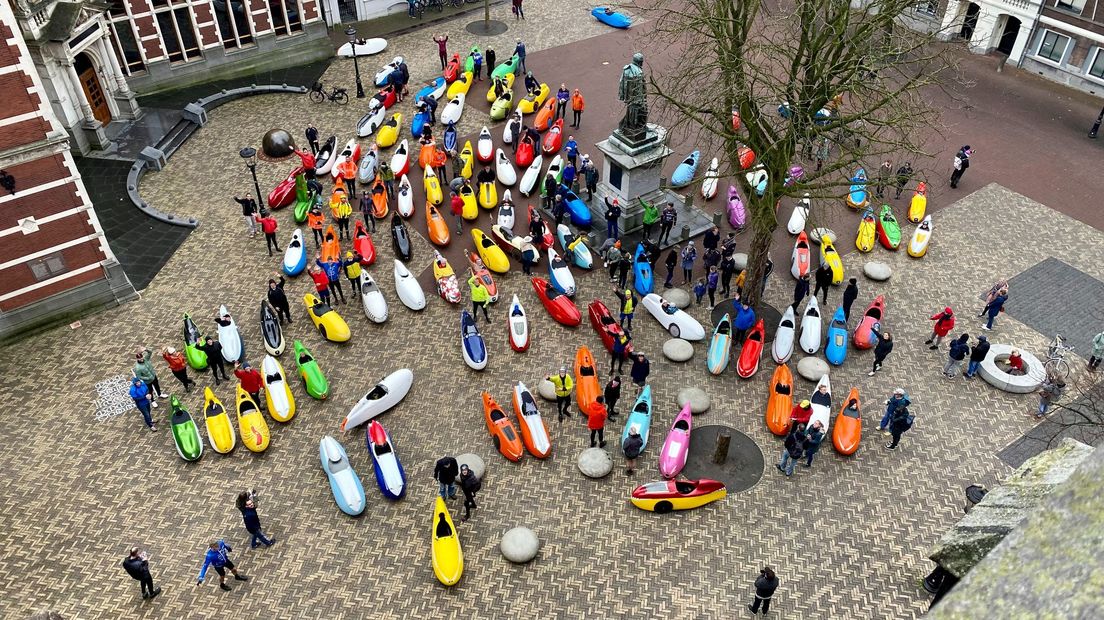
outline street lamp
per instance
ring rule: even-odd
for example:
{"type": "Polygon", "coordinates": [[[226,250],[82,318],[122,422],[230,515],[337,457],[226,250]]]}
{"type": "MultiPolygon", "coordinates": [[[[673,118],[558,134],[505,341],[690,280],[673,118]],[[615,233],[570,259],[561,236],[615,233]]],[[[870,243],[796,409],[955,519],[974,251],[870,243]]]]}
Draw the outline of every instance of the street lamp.
{"type": "Polygon", "coordinates": [[[1103,107],[1088,135],[1089,138],[1095,139],[1098,137],[1098,133],[1102,123],[1104,123],[1104,109],[1103,107]]]}
{"type": "Polygon", "coordinates": [[[354,26],[350,26],[344,31],[349,40],[354,62],[354,67],[356,80],[357,98],[365,98],[365,92],[362,84],[357,57],[356,39],[357,35],[357,31],[354,26]]]}
{"type": "Polygon", "coordinates": [[[245,147],[239,150],[239,154],[245,161],[246,165],[252,176],[255,188],[259,210],[263,210],[265,207],[256,174],[256,170],[257,150],[251,147],[245,147]]]}

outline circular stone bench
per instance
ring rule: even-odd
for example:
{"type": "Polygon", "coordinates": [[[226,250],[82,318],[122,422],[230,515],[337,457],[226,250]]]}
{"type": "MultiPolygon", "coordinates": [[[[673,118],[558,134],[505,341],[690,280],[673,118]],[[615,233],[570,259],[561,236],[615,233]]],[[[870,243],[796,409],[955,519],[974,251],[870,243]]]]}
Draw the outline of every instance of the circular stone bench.
{"type": "Polygon", "coordinates": [[[500,550],[503,556],[512,563],[526,563],[532,560],[537,556],[540,546],[539,538],[532,530],[526,527],[515,527],[506,532],[503,536],[500,543],[500,550]]]}
{"type": "Polygon", "coordinates": [[[711,406],[711,397],[702,389],[695,387],[682,388],[678,393],[677,398],[678,405],[680,409],[689,403],[691,414],[700,414],[708,411],[711,406]]]}
{"type": "Polygon", "coordinates": [[[687,308],[691,302],[690,294],[686,290],[679,288],[674,288],[664,292],[663,297],[669,302],[681,309],[687,308]]]}
{"type": "Polygon", "coordinates": [[[813,356],[809,356],[801,359],[797,364],[797,373],[802,377],[812,382],[817,382],[825,375],[829,374],[829,367],[827,362],[819,357],[813,356]]]}
{"type": "Polygon", "coordinates": [[[733,260],[735,264],[735,268],[737,273],[747,268],[748,260],[748,255],[745,253],[735,253],[733,256],[733,260]]]}
{"type": "Polygon", "coordinates": [[[549,379],[542,379],[538,385],[537,390],[540,396],[545,400],[552,402],[556,401],[555,386],[549,379]]]}
{"type": "Polygon", "coordinates": [[[608,475],[613,469],[613,459],[605,449],[594,447],[583,450],[579,455],[577,459],[577,466],[581,473],[590,478],[602,478],[608,475]]]}
{"type": "Polygon", "coordinates": [[[662,354],[668,359],[674,362],[685,362],[690,360],[693,356],[694,350],[692,344],[687,341],[680,338],[673,338],[666,341],[662,347],[662,354]]]}
{"type": "Polygon", "coordinates": [[[1025,375],[1010,375],[999,362],[1005,362],[1009,357],[1013,346],[1006,344],[992,344],[987,356],[980,365],[978,371],[982,378],[991,385],[1003,391],[1014,393],[1031,393],[1039,388],[1046,373],[1043,363],[1032,354],[1018,347],[1025,366],[1025,375]]]}
{"type": "Polygon", "coordinates": [[[477,479],[482,481],[486,472],[486,465],[482,458],[477,455],[470,453],[466,453],[456,457],[458,465],[467,465],[477,479]]]}
{"type": "Polygon", "coordinates": [[[837,238],[836,234],[830,229],[821,227],[811,229],[809,234],[810,240],[819,245],[822,237],[826,237],[835,244],[837,238]]]}
{"type": "Polygon", "coordinates": [[[863,272],[865,276],[872,280],[879,281],[884,281],[889,280],[892,275],[892,269],[888,264],[877,261],[867,261],[863,267],[863,272]]]}

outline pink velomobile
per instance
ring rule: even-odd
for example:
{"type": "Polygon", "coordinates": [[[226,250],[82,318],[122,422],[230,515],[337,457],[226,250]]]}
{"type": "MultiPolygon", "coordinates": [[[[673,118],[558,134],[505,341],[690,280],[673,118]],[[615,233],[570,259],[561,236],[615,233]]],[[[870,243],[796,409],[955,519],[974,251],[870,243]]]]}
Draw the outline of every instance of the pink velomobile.
{"type": "Polygon", "coordinates": [[[664,478],[673,478],[681,472],[687,461],[692,423],[692,418],[689,403],[686,403],[676,418],[666,438],[659,457],[659,471],[664,478]]]}

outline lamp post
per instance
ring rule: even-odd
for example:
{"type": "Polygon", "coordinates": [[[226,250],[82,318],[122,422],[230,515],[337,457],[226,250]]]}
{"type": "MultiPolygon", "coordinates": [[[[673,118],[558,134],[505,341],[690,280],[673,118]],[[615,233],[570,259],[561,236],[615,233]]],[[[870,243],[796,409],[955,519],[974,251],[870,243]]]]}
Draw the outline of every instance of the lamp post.
{"type": "Polygon", "coordinates": [[[365,93],[360,76],[356,50],[356,40],[357,32],[354,26],[350,26],[344,31],[348,38],[353,55],[356,82],[357,98],[365,98],[365,93]]]}
{"type": "Polygon", "coordinates": [[[239,151],[239,155],[245,160],[246,165],[251,174],[254,183],[259,211],[263,211],[265,207],[256,174],[256,168],[257,150],[251,147],[244,147],[239,151]]]}
{"type": "Polygon", "coordinates": [[[1104,121],[1104,109],[1103,107],[1091,129],[1088,135],[1089,138],[1096,139],[1098,136],[1099,130],[1101,126],[1104,121]]]}

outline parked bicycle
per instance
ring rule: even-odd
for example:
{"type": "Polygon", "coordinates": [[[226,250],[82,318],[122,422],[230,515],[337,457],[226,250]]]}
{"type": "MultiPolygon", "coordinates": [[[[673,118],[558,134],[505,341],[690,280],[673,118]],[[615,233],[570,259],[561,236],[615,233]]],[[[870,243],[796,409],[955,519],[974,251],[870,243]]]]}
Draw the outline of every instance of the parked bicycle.
{"type": "Polygon", "coordinates": [[[347,104],[349,101],[349,97],[345,88],[333,87],[330,92],[326,92],[321,82],[315,82],[312,87],[308,95],[311,101],[315,103],[321,103],[327,100],[341,104],[347,104]]]}
{"type": "Polygon", "coordinates": [[[1066,379],[1070,373],[1070,368],[1065,358],[1066,354],[1071,353],[1075,347],[1065,345],[1064,338],[1061,334],[1056,334],[1047,351],[1047,357],[1044,363],[1044,368],[1048,376],[1066,379]]]}
{"type": "Polygon", "coordinates": [[[427,9],[432,10],[439,13],[443,11],[444,7],[443,0],[416,0],[413,8],[415,16],[419,18],[423,17],[427,9]]]}

